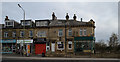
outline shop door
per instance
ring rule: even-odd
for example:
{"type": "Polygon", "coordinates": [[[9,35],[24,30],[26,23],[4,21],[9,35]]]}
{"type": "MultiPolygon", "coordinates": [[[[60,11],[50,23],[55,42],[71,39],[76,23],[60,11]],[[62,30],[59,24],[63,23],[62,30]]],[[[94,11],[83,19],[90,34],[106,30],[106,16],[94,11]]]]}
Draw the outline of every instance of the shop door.
{"type": "Polygon", "coordinates": [[[51,48],[52,52],[55,52],[55,43],[51,43],[51,48]]]}
{"type": "Polygon", "coordinates": [[[43,52],[46,53],[46,44],[35,44],[35,54],[42,54],[43,52]]]}

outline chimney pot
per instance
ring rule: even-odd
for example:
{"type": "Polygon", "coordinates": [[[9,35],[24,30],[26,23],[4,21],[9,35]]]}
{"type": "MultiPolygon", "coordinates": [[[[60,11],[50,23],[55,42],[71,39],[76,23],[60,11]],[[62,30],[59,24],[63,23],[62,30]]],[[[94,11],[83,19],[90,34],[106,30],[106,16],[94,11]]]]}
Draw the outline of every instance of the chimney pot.
{"type": "Polygon", "coordinates": [[[81,17],[81,21],[82,23],[82,19],[81,17]]]}

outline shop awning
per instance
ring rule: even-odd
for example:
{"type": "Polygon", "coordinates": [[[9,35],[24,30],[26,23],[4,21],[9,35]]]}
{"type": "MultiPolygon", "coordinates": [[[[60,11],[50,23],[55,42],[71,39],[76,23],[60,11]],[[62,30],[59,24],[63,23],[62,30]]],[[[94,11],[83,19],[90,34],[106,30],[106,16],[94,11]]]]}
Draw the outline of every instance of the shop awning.
{"type": "Polygon", "coordinates": [[[83,40],[95,40],[95,37],[91,37],[93,36],[89,37],[91,36],[87,37],[74,37],[75,42],[76,41],[83,40]]]}
{"type": "Polygon", "coordinates": [[[16,40],[0,40],[0,43],[16,43],[16,40]]]}

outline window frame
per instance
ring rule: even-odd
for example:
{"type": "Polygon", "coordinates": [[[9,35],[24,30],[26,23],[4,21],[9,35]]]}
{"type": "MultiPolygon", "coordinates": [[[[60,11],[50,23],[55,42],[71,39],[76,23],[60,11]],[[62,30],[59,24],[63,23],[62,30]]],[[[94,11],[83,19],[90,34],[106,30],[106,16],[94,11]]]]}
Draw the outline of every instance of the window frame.
{"type": "Polygon", "coordinates": [[[31,29],[29,32],[29,37],[33,37],[33,31],[31,29]],[[31,36],[31,34],[32,34],[32,35],[31,36]]]}
{"type": "Polygon", "coordinates": [[[82,36],[83,34],[83,29],[80,29],[80,31],[79,35],[82,36]]]}
{"type": "Polygon", "coordinates": [[[59,37],[62,37],[63,35],[63,29],[59,29],[58,34],[59,37]]]}
{"type": "Polygon", "coordinates": [[[4,32],[4,37],[7,38],[8,38],[8,32],[4,32]]]}
{"type": "Polygon", "coordinates": [[[14,32],[16,31],[12,32],[12,37],[15,38],[16,36],[16,32],[14,32]]]}
{"type": "Polygon", "coordinates": [[[71,36],[72,36],[72,29],[69,29],[68,31],[68,35],[71,36]]]}
{"type": "Polygon", "coordinates": [[[24,31],[20,31],[20,37],[25,37],[24,36],[24,33],[25,35],[24,31]],[[23,33],[23,36],[22,35],[23,33]]]}
{"type": "Polygon", "coordinates": [[[84,27],[83,34],[85,37],[87,35],[87,31],[84,27]]]}
{"type": "Polygon", "coordinates": [[[71,50],[73,48],[72,45],[73,44],[72,41],[68,41],[68,49],[71,50]],[[71,49],[69,46],[71,43],[71,49]]]}
{"type": "Polygon", "coordinates": [[[37,33],[37,37],[46,37],[47,35],[46,36],[46,31],[38,31],[37,33]]]}
{"type": "Polygon", "coordinates": [[[64,50],[64,42],[60,41],[58,42],[57,43],[57,50],[64,50]],[[62,45],[62,48],[59,47],[59,45],[62,45]]]}
{"type": "Polygon", "coordinates": [[[14,22],[12,21],[5,21],[5,26],[14,26],[14,22]],[[9,23],[11,24],[8,24],[9,23]]]}

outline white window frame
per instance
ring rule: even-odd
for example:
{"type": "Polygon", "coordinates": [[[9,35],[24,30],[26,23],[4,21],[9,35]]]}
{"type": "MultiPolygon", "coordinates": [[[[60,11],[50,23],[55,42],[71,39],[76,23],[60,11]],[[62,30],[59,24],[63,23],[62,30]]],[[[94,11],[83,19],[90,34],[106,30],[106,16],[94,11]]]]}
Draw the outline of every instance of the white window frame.
{"type": "Polygon", "coordinates": [[[59,37],[63,36],[63,29],[59,29],[58,34],[59,37]],[[61,32],[61,36],[60,34],[61,32]]]}
{"type": "Polygon", "coordinates": [[[70,36],[72,36],[72,30],[73,29],[69,29],[68,32],[69,37],[70,36]],[[71,34],[71,35],[70,35],[70,34],[71,34]]]}
{"type": "Polygon", "coordinates": [[[83,30],[81,28],[80,31],[79,35],[82,36],[83,34],[83,30]]]}
{"type": "Polygon", "coordinates": [[[14,21],[5,21],[5,26],[14,26],[14,21]],[[9,25],[8,24],[8,23],[13,23],[9,25]]]}
{"type": "Polygon", "coordinates": [[[49,22],[45,21],[39,21],[41,22],[36,22],[36,26],[47,26],[47,23],[49,22]]]}
{"type": "Polygon", "coordinates": [[[27,26],[31,25],[31,21],[24,21],[26,22],[22,21],[22,26],[27,26]]]}
{"type": "Polygon", "coordinates": [[[85,28],[84,28],[83,32],[84,30],[84,36],[88,35],[87,34],[87,32],[85,28]]]}
{"type": "Polygon", "coordinates": [[[37,23],[36,21],[36,26],[40,26],[38,21],[37,23]]]}
{"type": "Polygon", "coordinates": [[[37,33],[37,37],[46,37],[46,31],[38,31],[37,33]]]}
{"type": "Polygon", "coordinates": [[[8,36],[8,32],[4,32],[4,37],[7,38],[8,36]]]}
{"type": "Polygon", "coordinates": [[[22,37],[24,37],[25,34],[24,31],[20,31],[20,37],[22,37]],[[22,32],[23,34],[23,36],[22,36],[22,32]]]}
{"type": "Polygon", "coordinates": [[[12,32],[12,37],[16,37],[16,32],[12,32]]]}
{"type": "Polygon", "coordinates": [[[72,48],[72,41],[68,41],[68,49],[71,50],[72,48]],[[71,44],[71,48],[69,48],[69,44],[71,44]]]}
{"type": "Polygon", "coordinates": [[[60,42],[57,42],[57,50],[64,50],[64,41],[63,44],[63,48],[59,48],[58,44],[62,44],[62,41],[58,41],[60,42]]]}
{"type": "Polygon", "coordinates": [[[29,32],[29,37],[33,37],[33,31],[31,29],[29,32]],[[31,34],[32,34],[32,35],[31,36],[31,34]]]}

